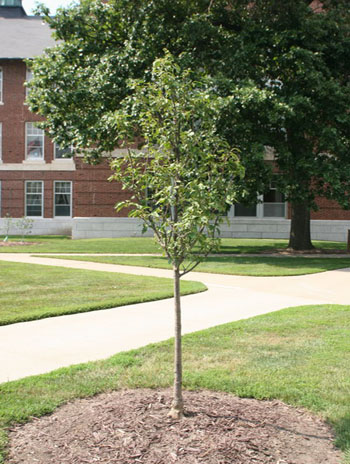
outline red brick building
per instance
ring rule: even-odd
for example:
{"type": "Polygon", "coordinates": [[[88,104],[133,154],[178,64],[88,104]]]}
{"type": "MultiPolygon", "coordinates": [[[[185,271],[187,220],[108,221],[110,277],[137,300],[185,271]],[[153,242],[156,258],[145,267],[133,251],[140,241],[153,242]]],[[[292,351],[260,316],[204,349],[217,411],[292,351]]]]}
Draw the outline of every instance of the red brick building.
{"type": "MultiPolygon", "coordinates": [[[[125,194],[117,183],[106,181],[111,174],[107,162],[97,166],[89,166],[80,158],[57,147],[33,124],[41,118],[29,111],[25,101],[26,94],[25,81],[30,79],[31,74],[24,61],[42,53],[45,48],[54,45],[49,28],[37,17],[27,16],[21,5],[21,0],[0,0],[0,234],[4,224],[6,215],[16,218],[27,216],[34,219],[33,233],[48,234],[72,234],[74,238],[141,235],[141,225],[137,220],[123,217],[123,211],[117,215],[114,210],[115,203],[125,198],[125,194]]],[[[230,237],[288,237],[290,225],[288,207],[272,185],[269,193],[262,198],[262,202],[250,208],[237,205],[228,212],[229,224],[222,227],[222,235],[230,237]]],[[[337,204],[321,200],[321,209],[313,214],[312,229],[313,239],[343,240],[350,225],[350,212],[342,210],[337,204]]]]}
{"type": "Polygon", "coordinates": [[[92,167],[84,163],[82,158],[75,157],[56,146],[33,124],[41,118],[30,112],[25,102],[26,94],[25,81],[30,79],[31,73],[23,60],[41,54],[46,47],[54,45],[49,28],[41,21],[40,17],[27,16],[21,5],[21,0],[1,0],[0,5],[0,195],[0,218],[10,215],[13,219],[27,216],[34,219],[34,232],[43,233],[71,233],[74,217],[86,218],[97,217],[116,218],[114,207],[117,200],[125,196],[117,183],[111,183],[107,181],[111,173],[107,163],[92,167]]]}

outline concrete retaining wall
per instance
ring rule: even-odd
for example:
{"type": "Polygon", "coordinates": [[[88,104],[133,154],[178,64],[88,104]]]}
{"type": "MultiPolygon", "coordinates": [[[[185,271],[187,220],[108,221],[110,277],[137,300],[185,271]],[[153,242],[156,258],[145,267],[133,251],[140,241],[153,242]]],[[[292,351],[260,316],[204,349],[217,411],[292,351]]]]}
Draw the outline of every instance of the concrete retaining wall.
{"type": "Polygon", "coordinates": [[[91,238],[102,238],[125,237],[132,237],[153,236],[152,231],[148,231],[144,234],[142,234],[142,229],[143,225],[142,221],[136,218],[103,218],[92,217],[88,218],[74,218],[72,230],[72,239],[91,238]]]}
{"type": "MultiPolygon", "coordinates": [[[[235,218],[228,223],[223,223],[221,227],[221,236],[226,238],[230,237],[235,238],[289,238],[290,224],[290,219],[257,219],[235,218]]],[[[334,220],[311,220],[311,235],[313,240],[340,241],[347,241],[347,230],[350,229],[350,221],[334,220]]]]}
{"type": "MultiPolygon", "coordinates": [[[[93,238],[134,237],[151,236],[154,234],[150,230],[142,235],[142,221],[136,218],[111,218],[83,217],[85,218],[61,219],[34,219],[33,227],[31,235],[72,235],[72,239],[93,238]]],[[[286,219],[265,219],[243,218],[235,218],[221,224],[221,237],[226,238],[289,238],[290,220],[286,219]]],[[[312,240],[322,240],[347,241],[347,232],[350,227],[350,221],[334,220],[313,220],[311,223],[312,240]]],[[[17,219],[13,219],[10,232],[10,235],[18,235],[20,232],[15,226],[17,219]]],[[[2,218],[0,221],[0,235],[4,234],[6,220],[2,218]]]]}
{"type": "MultiPolygon", "coordinates": [[[[119,237],[130,237],[153,236],[151,230],[142,235],[142,222],[135,218],[73,218],[72,238],[95,238],[102,237],[106,238],[119,237]]],[[[236,218],[229,220],[229,223],[225,222],[221,225],[221,236],[224,238],[289,238],[290,220],[286,219],[266,219],[236,218]]],[[[322,220],[312,220],[311,225],[312,239],[317,240],[323,240],[346,241],[347,237],[347,230],[350,229],[350,221],[322,220]]]]}
{"type": "MultiPolygon", "coordinates": [[[[33,227],[30,235],[71,235],[72,229],[73,219],[51,219],[33,219],[33,227]]],[[[16,227],[16,222],[21,219],[15,218],[11,220],[10,235],[20,235],[21,231],[16,227]]],[[[6,221],[8,220],[2,218],[0,221],[0,234],[4,235],[6,227],[6,221]]]]}

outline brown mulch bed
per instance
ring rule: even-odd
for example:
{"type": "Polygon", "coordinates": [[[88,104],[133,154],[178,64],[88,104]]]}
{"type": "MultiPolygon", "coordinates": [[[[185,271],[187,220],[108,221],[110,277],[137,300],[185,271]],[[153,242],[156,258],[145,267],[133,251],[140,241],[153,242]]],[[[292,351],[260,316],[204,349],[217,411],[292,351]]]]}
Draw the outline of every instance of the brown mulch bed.
{"type": "Polygon", "coordinates": [[[23,241],[13,242],[6,241],[8,242],[0,241],[0,247],[7,247],[20,246],[35,245],[39,243],[37,242],[27,242],[23,241]]]}
{"type": "Polygon", "coordinates": [[[31,422],[23,426],[16,426],[10,432],[9,463],[76,464],[96,463],[113,464],[170,464],[174,463],[189,464],[203,463],[216,464],[340,464],[342,454],[334,448],[332,431],[324,422],[304,410],[292,408],[279,401],[261,401],[250,399],[241,399],[228,394],[204,391],[196,392],[183,392],[188,415],[179,421],[168,418],[167,414],[171,400],[171,390],[140,390],[114,392],[76,401],[63,406],[54,413],[31,422]]]}

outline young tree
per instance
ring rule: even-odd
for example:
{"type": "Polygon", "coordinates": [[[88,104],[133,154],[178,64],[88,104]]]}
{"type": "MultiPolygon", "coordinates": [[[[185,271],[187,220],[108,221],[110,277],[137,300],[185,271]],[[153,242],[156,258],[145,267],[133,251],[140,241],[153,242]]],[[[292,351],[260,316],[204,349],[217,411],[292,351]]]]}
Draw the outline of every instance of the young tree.
{"type": "Polygon", "coordinates": [[[174,399],[169,415],[178,419],[183,415],[180,287],[180,278],[192,270],[211,251],[217,249],[219,241],[219,222],[227,207],[234,201],[235,181],[242,173],[236,153],[218,133],[217,123],[224,100],[216,95],[209,81],[194,81],[190,70],[182,71],[169,53],[154,62],[150,82],[140,80],[131,82],[133,91],[107,123],[116,127],[126,147],[141,136],[144,141],[142,152],[129,149],[127,156],[115,159],[112,163],[114,173],[111,179],[119,182],[133,196],[128,200],[117,204],[117,210],[126,207],[131,209],[130,215],[143,219],[146,228],[151,228],[172,265],[174,274],[175,323],[174,392],[174,399]]]}

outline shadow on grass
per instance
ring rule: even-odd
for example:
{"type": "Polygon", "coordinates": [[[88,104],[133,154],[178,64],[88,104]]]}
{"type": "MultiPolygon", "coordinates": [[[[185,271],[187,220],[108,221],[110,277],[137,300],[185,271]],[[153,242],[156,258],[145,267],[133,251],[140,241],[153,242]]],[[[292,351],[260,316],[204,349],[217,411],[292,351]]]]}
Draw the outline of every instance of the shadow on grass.
{"type": "Polygon", "coordinates": [[[350,462],[350,414],[346,414],[345,416],[340,418],[337,420],[330,422],[335,431],[336,438],[335,442],[336,446],[340,448],[345,454],[347,463],[350,462]]]}

